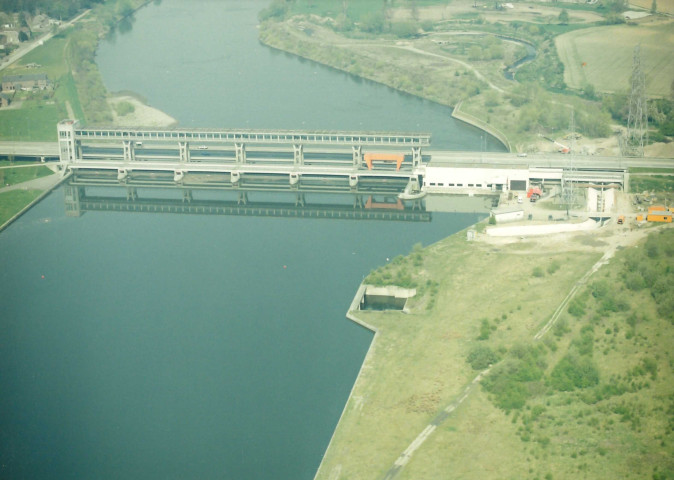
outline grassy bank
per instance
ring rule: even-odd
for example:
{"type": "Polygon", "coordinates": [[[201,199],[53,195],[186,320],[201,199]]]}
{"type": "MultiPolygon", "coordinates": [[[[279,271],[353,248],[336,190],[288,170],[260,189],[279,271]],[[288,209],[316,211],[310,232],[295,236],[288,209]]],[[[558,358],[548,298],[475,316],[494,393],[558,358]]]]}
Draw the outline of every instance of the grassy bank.
{"type": "Polygon", "coordinates": [[[674,265],[674,230],[670,229],[636,248],[624,250],[588,282],[541,342],[532,339],[574,285],[613,242],[615,232],[576,235],[568,241],[525,240],[506,245],[465,241],[465,231],[376,271],[369,280],[411,283],[421,290],[408,315],[398,312],[357,312],[357,316],[379,330],[317,478],[383,478],[399,456],[439,413],[460,395],[479,370],[491,363],[495,365],[482,383],[423,443],[396,479],[417,479],[458,478],[649,478],[669,478],[674,471],[672,439],[674,420],[674,386],[672,372],[674,332],[667,297],[659,293],[674,277],[664,273],[674,265]]]}
{"type": "Polygon", "coordinates": [[[36,166],[12,168],[0,168],[0,186],[8,186],[13,185],[53,174],[53,171],[45,166],[37,165],[36,166]]]}
{"type": "Polygon", "coordinates": [[[0,225],[4,225],[7,221],[13,217],[42,194],[42,190],[14,190],[0,193],[0,225]]]}

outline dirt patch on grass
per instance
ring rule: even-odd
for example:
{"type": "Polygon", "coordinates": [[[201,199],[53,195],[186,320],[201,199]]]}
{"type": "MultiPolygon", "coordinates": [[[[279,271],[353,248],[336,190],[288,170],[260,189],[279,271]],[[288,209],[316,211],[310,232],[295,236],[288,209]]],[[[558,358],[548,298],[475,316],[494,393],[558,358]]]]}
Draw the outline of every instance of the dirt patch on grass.
{"type": "Polygon", "coordinates": [[[122,95],[110,98],[108,102],[112,108],[113,114],[113,123],[117,126],[133,126],[156,127],[169,127],[177,124],[177,120],[160,110],[145,104],[135,97],[128,95],[122,95]],[[115,105],[122,102],[127,102],[133,106],[133,112],[121,116],[116,113],[115,109],[115,105]]]}

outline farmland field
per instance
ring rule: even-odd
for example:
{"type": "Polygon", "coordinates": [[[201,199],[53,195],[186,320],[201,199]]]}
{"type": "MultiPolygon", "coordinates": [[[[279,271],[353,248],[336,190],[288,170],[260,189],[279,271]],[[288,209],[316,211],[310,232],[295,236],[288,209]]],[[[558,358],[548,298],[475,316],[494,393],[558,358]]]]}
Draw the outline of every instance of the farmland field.
{"type": "MultiPolygon", "coordinates": [[[[674,0],[657,0],[657,9],[658,13],[674,14],[674,0]]],[[[630,5],[639,7],[643,9],[650,10],[652,5],[652,0],[630,0],[630,5]]]]}
{"type": "Polygon", "coordinates": [[[634,48],[637,44],[641,44],[641,63],[645,76],[647,94],[653,96],[668,96],[674,73],[674,51],[671,47],[674,43],[674,21],[667,21],[632,26],[626,25],[599,27],[573,31],[557,37],[556,45],[560,58],[565,65],[564,80],[569,87],[581,89],[585,84],[592,84],[598,92],[628,92],[630,85],[630,77],[632,69],[634,48]]]}

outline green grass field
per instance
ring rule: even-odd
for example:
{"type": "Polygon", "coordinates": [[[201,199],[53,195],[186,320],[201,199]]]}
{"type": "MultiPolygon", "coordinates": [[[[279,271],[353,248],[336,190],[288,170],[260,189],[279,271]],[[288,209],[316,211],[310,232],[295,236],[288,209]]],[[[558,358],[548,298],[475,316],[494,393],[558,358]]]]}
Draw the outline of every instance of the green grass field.
{"type": "MultiPolygon", "coordinates": [[[[69,115],[65,104],[69,102],[76,116],[83,118],[82,110],[72,76],[65,57],[65,50],[67,46],[67,38],[56,36],[46,43],[30,52],[14,64],[3,70],[2,76],[10,75],[33,74],[45,73],[56,86],[55,92],[48,91],[42,92],[36,97],[25,100],[18,109],[7,109],[0,111],[0,141],[14,140],[21,141],[56,141],[56,124],[69,115]],[[41,66],[37,68],[29,68],[25,66],[33,62],[41,66]],[[45,94],[48,98],[41,98],[45,94]]],[[[17,95],[14,100],[18,102],[23,95],[17,95]]]]}
{"type": "Polygon", "coordinates": [[[54,173],[46,166],[40,165],[30,167],[10,168],[0,168],[0,185],[5,186],[13,185],[38,178],[50,175],[54,173]]]}
{"type": "Polygon", "coordinates": [[[672,78],[674,78],[674,20],[652,24],[643,24],[638,26],[624,25],[597,27],[570,32],[557,37],[555,42],[559,56],[565,67],[564,80],[572,88],[582,89],[587,83],[593,85],[597,91],[610,92],[628,92],[630,88],[630,77],[632,72],[634,48],[637,44],[641,46],[641,62],[646,81],[647,94],[661,97],[670,95],[672,78]]]}
{"type": "Polygon", "coordinates": [[[674,478],[672,434],[674,430],[674,377],[672,373],[674,336],[671,314],[663,315],[648,285],[671,285],[673,276],[665,274],[674,262],[674,229],[653,242],[623,251],[594,277],[540,343],[532,339],[573,285],[600,256],[601,247],[611,240],[602,233],[578,237],[566,244],[565,251],[531,240],[503,246],[466,242],[463,232],[403,259],[397,259],[375,273],[373,278],[412,281],[421,290],[409,314],[394,312],[357,312],[358,317],[379,330],[317,478],[321,479],[383,478],[398,457],[445,407],[457,398],[478,372],[467,364],[468,353],[478,346],[489,348],[502,358],[479,387],[433,432],[396,479],[461,478],[465,479],[674,478]],[[535,360],[527,361],[522,352],[535,352],[535,360]],[[589,382],[573,383],[588,373],[589,382]]]}
{"type": "Polygon", "coordinates": [[[39,190],[14,190],[12,191],[0,193],[0,225],[2,225],[24,208],[27,205],[38,197],[43,192],[39,190]]]}
{"type": "Polygon", "coordinates": [[[66,117],[66,111],[64,105],[59,103],[45,104],[34,104],[30,106],[25,106],[20,109],[0,111],[0,141],[7,141],[11,140],[22,141],[56,141],[57,137],[56,126],[58,122],[66,117]]]}

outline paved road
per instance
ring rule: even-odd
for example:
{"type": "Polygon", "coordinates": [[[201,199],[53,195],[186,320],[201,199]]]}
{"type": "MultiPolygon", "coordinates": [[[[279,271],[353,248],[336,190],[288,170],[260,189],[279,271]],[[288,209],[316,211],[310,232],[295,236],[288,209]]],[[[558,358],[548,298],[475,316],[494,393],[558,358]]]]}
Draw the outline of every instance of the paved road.
{"type": "Polygon", "coordinates": [[[2,193],[14,190],[48,190],[54,187],[64,178],[59,172],[53,174],[24,182],[0,188],[0,193],[2,193]]]}

